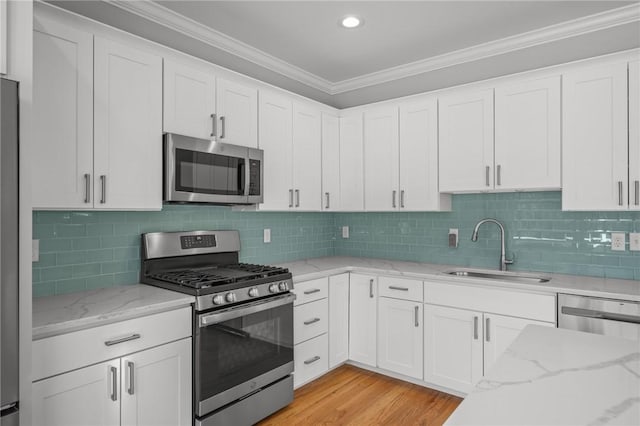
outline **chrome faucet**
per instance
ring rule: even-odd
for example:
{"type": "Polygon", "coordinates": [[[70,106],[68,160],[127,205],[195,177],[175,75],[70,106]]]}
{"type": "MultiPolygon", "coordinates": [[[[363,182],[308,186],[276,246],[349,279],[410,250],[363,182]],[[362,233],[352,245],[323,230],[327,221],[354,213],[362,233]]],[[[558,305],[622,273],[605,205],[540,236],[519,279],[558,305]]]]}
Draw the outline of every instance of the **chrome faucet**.
{"type": "Polygon", "coordinates": [[[505,250],[505,231],[504,227],[500,222],[495,219],[490,218],[486,218],[479,221],[476,225],[473,231],[471,239],[474,242],[476,242],[478,238],[478,230],[481,225],[488,222],[495,223],[499,227],[500,231],[501,244],[500,265],[500,271],[507,271],[507,264],[513,264],[513,260],[506,259],[505,250]]]}

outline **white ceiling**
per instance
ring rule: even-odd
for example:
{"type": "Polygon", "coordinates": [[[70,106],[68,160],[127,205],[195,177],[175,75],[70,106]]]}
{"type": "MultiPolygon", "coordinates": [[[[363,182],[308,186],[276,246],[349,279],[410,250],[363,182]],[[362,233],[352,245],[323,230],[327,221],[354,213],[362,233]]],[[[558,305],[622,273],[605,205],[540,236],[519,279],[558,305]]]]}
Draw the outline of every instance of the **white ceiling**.
{"type": "Polygon", "coordinates": [[[58,6],[204,59],[321,102],[342,108],[408,95],[633,48],[640,47],[640,1],[454,1],[302,1],[76,0],[70,1],[44,0],[58,6]],[[361,29],[345,30],[338,26],[338,19],[349,13],[359,14],[366,22],[361,29]]]}

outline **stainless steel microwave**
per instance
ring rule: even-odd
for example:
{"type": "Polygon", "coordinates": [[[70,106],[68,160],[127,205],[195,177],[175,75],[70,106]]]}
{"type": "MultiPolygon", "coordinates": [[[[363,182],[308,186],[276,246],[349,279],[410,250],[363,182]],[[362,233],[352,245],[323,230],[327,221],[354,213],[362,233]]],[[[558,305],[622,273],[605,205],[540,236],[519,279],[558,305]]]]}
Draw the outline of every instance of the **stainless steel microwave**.
{"type": "Polygon", "coordinates": [[[164,134],[164,201],[180,203],[205,203],[230,205],[235,204],[255,204],[263,202],[263,150],[174,134],[164,134]]]}

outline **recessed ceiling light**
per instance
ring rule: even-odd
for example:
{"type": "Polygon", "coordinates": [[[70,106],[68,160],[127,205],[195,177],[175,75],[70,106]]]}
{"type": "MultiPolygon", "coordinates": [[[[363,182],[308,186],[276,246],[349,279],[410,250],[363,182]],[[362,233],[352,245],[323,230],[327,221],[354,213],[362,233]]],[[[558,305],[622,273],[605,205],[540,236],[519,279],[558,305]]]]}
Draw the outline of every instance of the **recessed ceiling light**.
{"type": "Polygon", "coordinates": [[[350,15],[343,17],[340,21],[340,25],[345,28],[348,29],[353,29],[358,27],[362,25],[362,20],[358,17],[354,15],[350,15]]]}

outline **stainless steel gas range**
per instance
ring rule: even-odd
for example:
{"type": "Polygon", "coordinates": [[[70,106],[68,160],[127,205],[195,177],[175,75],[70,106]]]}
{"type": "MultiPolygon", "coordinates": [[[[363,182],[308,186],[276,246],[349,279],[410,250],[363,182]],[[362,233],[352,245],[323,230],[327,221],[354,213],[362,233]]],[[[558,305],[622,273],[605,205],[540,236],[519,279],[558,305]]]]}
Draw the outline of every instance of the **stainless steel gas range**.
{"type": "Polygon", "coordinates": [[[290,403],[293,399],[293,310],[292,275],[286,268],[239,263],[240,240],[238,231],[194,231],[190,232],[154,233],[143,234],[141,282],[197,296],[194,315],[193,364],[195,425],[234,425],[253,424],[290,403]]]}

